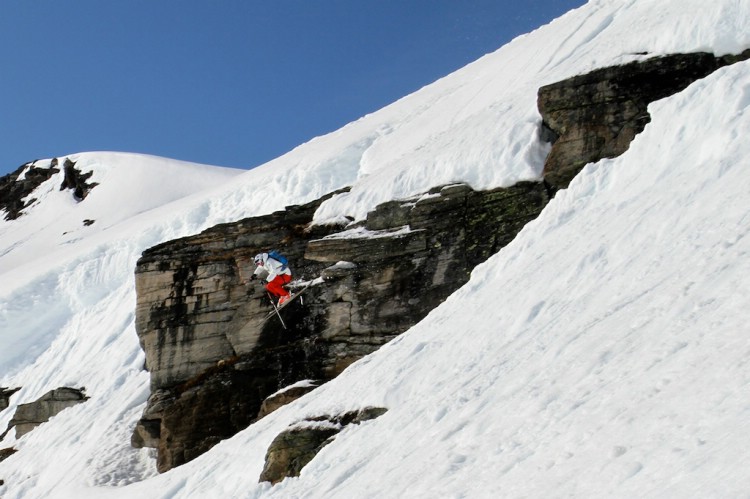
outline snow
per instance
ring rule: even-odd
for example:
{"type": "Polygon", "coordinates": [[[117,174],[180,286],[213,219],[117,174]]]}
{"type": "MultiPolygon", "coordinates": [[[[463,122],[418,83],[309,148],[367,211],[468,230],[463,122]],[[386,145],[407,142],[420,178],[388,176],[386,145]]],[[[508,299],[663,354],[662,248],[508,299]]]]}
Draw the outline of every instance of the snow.
{"type": "Polygon", "coordinates": [[[323,237],[324,240],[333,239],[371,239],[386,238],[399,237],[410,234],[414,231],[408,226],[402,226],[402,227],[386,230],[370,230],[363,227],[357,227],[323,237]]]}
{"type": "Polygon", "coordinates": [[[286,392],[296,388],[308,388],[317,386],[320,383],[315,380],[307,379],[292,384],[283,388],[272,394],[267,397],[269,399],[280,395],[286,392]]]}
{"type": "Polygon", "coordinates": [[[280,409],[190,463],[156,476],[153,452],[129,447],[130,435],[148,396],[148,375],[134,329],[134,265],[142,250],[223,222],[266,213],[352,185],[352,189],[325,202],[315,217],[319,223],[348,216],[360,221],[380,201],[410,198],[438,185],[461,181],[485,189],[539,176],[546,149],[538,140],[537,87],[593,68],[669,52],[703,50],[734,54],[750,47],[750,4],[733,0],[594,0],[426,88],[325,137],[320,137],[259,168],[245,172],[122,153],[85,153],[69,156],[100,185],[80,204],[58,189],[62,179],[54,176],[34,194],[38,201],[21,220],[0,222],[0,387],[23,387],[0,414],[0,429],[4,429],[17,406],[60,386],[85,386],[89,401],[68,409],[18,440],[12,430],[0,445],[20,450],[0,464],[1,497],[144,497],[744,497],[750,486],[745,464],[750,446],[750,346],[747,341],[750,287],[750,159],[750,62],[730,66],[649,107],[652,121],[622,157],[589,165],[511,244],[474,271],[470,281],[414,328],[299,400],[280,409]],[[381,418],[346,427],[301,473],[274,486],[257,483],[269,444],[278,433],[310,417],[361,409],[370,405],[389,409],[381,418]]]}
{"type": "Polygon", "coordinates": [[[346,261],[340,261],[335,264],[331,266],[326,268],[326,270],[330,271],[341,270],[350,270],[356,268],[357,266],[355,263],[346,261]]]}

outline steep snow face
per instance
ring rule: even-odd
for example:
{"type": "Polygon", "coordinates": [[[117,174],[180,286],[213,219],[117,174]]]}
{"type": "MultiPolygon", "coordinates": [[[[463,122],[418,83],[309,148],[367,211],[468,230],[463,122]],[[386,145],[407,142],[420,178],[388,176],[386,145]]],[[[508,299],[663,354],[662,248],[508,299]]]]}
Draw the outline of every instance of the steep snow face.
{"type": "Polygon", "coordinates": [[[180,189],[164,180],[155,185],[148,158],[128,175],[93,155],[78,155],[79,166],[98,161],[94,181],[102,181],[82,203],[74,203],[49,187],[46,199],[21,219],[0,226],[0,386],[23,386],[0,416],[0,429],[6,426],[17,404],[28,402],[59,386],[86,386],[90,401],[66,410],[20,440],[11,432],[0,445],[20,450],[0,464],[1,497],[159,497],[302,496],[341,497],[564,495],[741,495],[747,488],[741,452],[747,448],[747,405],[734,395],[747,390],[748,354],[739,334],[748,322],[742,298],[747,295],[747,141],[750,86],[747,63],[730,68],[653,107],[653,122],[622,159],[591,166],[509,247],[478,270],[471,282],[411,332],[296,404],[284,408],[190,464],[155,478],[152,456],[129,447],[129,436],[148,395],[148,380],[133,324],[135,260],[146,247],[223,222],[265,213],[310,200],[349,184],[353,189],[320,207],[318,222],[349,215],[359,219],[378,202],[419,192],[437,184],[463,179],[478,188],[504,185],[539,174],[545,150],[537,138],[536,90],[541,85],[595,68],[666,52],[701,50],[736,53],[750,46],[750,4],[733,0],[595,0],[446,78],[332,134],[314,140],[265,165],[239,175],[174,165],[185,182],[180,189]],[[267,446],[279,431],[305,416],[369,405],[389,407],[386,416],[345,431],[296,478],[273,488],[256,484],[267,446]]]}

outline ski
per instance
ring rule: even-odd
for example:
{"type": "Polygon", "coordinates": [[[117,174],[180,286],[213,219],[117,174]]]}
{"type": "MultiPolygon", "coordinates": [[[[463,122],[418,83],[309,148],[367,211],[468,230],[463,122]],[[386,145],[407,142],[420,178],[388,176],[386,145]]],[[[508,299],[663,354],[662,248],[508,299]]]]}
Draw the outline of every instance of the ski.
{"type": "Polygon", "coordinates": [[[297,292],[291,293],[291,297],[280,306],[277,306],[271,298],[272,305],[275,309],[267,314],[264,321],[269,319],[275,315],[279,315],[278,316],[284,326],[283,320],[279,312],[296,299],[313,284],[316,283],[316,280],[311,280],[304,284],[297,292]]]}

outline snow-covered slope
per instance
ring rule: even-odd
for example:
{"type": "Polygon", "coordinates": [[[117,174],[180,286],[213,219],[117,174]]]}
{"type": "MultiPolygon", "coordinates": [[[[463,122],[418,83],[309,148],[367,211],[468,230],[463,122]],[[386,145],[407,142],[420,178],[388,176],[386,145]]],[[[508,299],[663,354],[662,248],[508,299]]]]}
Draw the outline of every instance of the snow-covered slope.
{"type": "MultiPolygon", "coordinates": [[[[0,333],[3,347],[0,351],[0,372],[7,374],[17,359],[32,360],[48,346],[42,337],[52,339],[77,310],[86,310],[108,292],[129,279],[132,268],[129,261],[137,247],[129,245],[124,252],[111,247],[112,242],[126,240],[132,233],[127,227],[134,219],[159,221],[160,217],[151,211],[228,181],[245,171],[196,164],[144,155],[100,152],[79,154],[68,156],[81,172],[92,172],[90,183],[98,183],[83,202],[78,202],[69,190],[59,189],[65,174],[61,169],[28,197],[36,199],[24,212],[20,220],[0,222],[0,273],[2,277],[0,294],[3,298],[0,333]]],[[[49,168],[51,160],[35,162],[36,168],[49,168]]],[[[141,222],[136,231],[145,238],[141,222]]]]}
{"type": "MultiPolygon", "coordinates": [[[[11,269],[27,263],[51,258],[50,251],[59,248],[68,248],[77,241],[108,230],[117,230],[117,224],[153,209],[221,184],[244,172],[243,170],[203,165],[145,155],[108,152],[72,154],[65,157],[76,163],[78,171],[93,172],[89,182],[98,184],[83,202],[78,202],[69,190],[60,190],[64,175],[62,169],[31,195],[36,201],[26,208],[21,222],[0,224],[0,239],[2,243],[0,271],[11,269]],[[91,225],[82,224],[84,220],[92,221],[91,225]]],[[[51,160],[35,161],[35,168],[49,168],[51,160]]],[[[26,176],[24,170],[19,177],[26,176]]]]}
{"type": "MultiPolygon", "coordinates": [[[[746,342],[750,215],[747,135],[750,130],[750,64],[734,65],[651,107],[652,122],[622,158],[590,166],[509,246],[476,270],[470,282],[415,328],[306,397],[278,411],[194,461],[160,476],[154,476],[152,455],[129,448],[130,433],[148,395],[148,377],[133,326],[133,268],[140,251],[156,243],[198,231],[216,223],[264,213],[309,200],[348,184],[353,190],[326,203],[316,216],[319,221],[349,215],[360,218],[379,201],[412,194],[451,180],[464,180],[481,189],[539,175],[545,151],[537,139],[536,90],[538,86],[598,67],[665,52],[711,50],[721,54],[750,48],[750,4],[735,1],[653,0],[595,0],[456,73],[330,135],[318,138],[259,168],[230,177],[218,172],[201,191],[186,197],[203,169],[185,170],[187,191],[155,190],[146,204],[118,211],[103,200],[93,212],[81,212],[104,182],[82,203],[55,209],[77,230],[63,237],[42,218],[35,232],[22,219],[0,223],[0,386],[23,386],[0,416],[0,429],[10,420],[14,407],[59,386],[86,386],[90,401],[69,409],[17,441],[12,432],[0,445],[20,450],[0,464],[1,497],[546,497],[579,496],[738,497],[750,489],[744,463],[748,441],[750,350],[746,342]],[[307,416],[367,406],[386,406],[390,411],[374,421],[346,429],[304,469],[302,476],[272,487],[256,483],[270,440],[288,425],[307,416]],[[28,257],[20,260],[13,244],[26,245],[28,257]],[[83,229],[82,218],[98,220],[83,229]]],[[[118,188],[119,199],[139,199],[140,174],[118,188]]],[[[111,164],[112,156],[80,155],[92,163],[111,164]]]]}

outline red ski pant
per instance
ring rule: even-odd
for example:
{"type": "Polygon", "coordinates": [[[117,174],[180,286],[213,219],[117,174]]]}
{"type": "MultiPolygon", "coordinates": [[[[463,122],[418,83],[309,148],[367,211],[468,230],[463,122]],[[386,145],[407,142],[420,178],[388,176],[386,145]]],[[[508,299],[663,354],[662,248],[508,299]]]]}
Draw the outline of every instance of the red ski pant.
{"type": "Polygon", "coordinates": [[[271,281],[266,285],[266,289],[273,295],[281,297],[282,296],[286,296],[290,294],[287,290],[283,288],[283,285],[290,282],[292,277],[288,274],[279,274],[271,281]]]}

